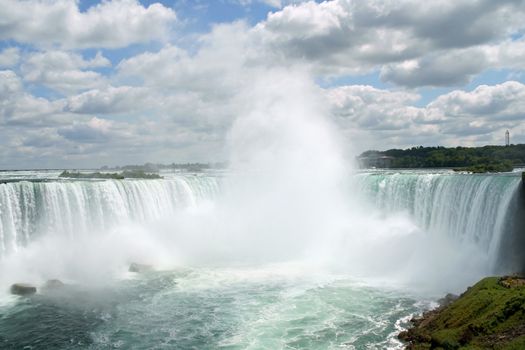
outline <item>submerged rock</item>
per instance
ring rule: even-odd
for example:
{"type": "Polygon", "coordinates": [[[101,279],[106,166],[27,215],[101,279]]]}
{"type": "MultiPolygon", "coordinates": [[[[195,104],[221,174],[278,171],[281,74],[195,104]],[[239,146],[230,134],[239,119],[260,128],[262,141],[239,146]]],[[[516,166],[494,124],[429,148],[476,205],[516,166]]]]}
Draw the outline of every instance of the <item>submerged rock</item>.
{"type": "Polygon", "coordinates": [[[43,287],[47,289],[55,289],[63,287],[65,284],[61,281],[57,279],[53,279],[46,281],[46,282],[43,287]]]}
{"type": "Polygon", "coordinates": [[[139,273],[151,271],[153,270],[153,267],[150,265],[145,264],[141,264],[133,262],[133,263],[130,264],[128,271],[131,272],[139,273]]]}
{"type": "Polygon", "coordinates": [[[22,283],[16,283],[11,286],[10,290],[11,294],[18,295],[31,295],[36,293],[37,289],[33,286],[28,284],[22,283]]]}

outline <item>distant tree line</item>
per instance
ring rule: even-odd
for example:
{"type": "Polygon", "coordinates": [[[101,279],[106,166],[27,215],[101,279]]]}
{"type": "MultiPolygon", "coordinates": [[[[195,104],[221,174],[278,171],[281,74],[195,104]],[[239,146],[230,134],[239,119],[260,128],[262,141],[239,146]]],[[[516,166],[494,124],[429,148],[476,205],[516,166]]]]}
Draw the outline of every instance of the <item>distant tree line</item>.
{"type": "Polygon", "coordinates": [[[197,172],[206,170],[211,169],[223,169],[227,167],[227,163],[218,162],[213,163],[173,163],[169,164],[151,163],[146,163],[142,165],[134,165],[116,166],[114,167],[104,166],[99,169],[106,171],[109,170],[124,170],[137,171],[158,172],[159,170],[168,169],[185,170],[197,172]]]}
{"type": "Polygon", "coordinates": [[[154,173],[147,173],[142,170],[126,170],[122,172],[118,173],[103,173],[99,172],[85,173],[65,170],[58,176],[64,178],[87,179],[117,179],[119,180],[128,178],[135,179],[159,179],[163,178],[159,175],[154,173]]]}
{"type": "Polygon", "coordinates": [[[525,164],[525,144],[516,144],[518,145],[502,146],[464,147],[447,148],[442,146],[432,147],[427,147],[419,146],[404,150],[400,149],[390,149],[386,151],[367,151],[361,154],[359,158],[381,156],[392,157],[389,162],[391,168],[434,168],[439,167],[478,172],[495,171],[510,171],[516,166],[525,164]]]}

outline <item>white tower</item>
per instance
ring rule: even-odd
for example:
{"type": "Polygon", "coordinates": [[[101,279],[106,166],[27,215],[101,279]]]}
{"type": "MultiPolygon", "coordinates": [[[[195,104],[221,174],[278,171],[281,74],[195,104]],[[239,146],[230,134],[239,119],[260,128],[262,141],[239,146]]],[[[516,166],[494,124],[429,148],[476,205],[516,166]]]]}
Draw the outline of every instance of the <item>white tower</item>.
{"type": "Polygon", "coordinates": [[[510,145],[510,134],[508,129],[505,133],[505,145],[508,146],[510,145]]]}

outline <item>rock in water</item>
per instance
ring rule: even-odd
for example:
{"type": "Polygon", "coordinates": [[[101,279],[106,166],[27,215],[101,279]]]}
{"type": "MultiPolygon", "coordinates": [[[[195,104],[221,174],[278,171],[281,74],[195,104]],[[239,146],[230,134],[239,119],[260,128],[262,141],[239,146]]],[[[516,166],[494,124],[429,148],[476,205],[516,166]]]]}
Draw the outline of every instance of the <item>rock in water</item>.
{"type": "Polygon", "coordinates": [[[16,283],[11,286],[10,290],[11,294],[24,296],[22,295],[31,295],[36,293],[37,289],[33,286],[28,284],[22,283],[16,283]]]}
{"type": "Polygon", "coordinates": [[[154,268],[150,265],[135,263],[131,263],[128,270],[130,272],[140,273],[145,272],[152,271],[153,269],[154,268]]]}
{"type": "Polygon", "coordinates": [[[46,281],[46,283],[44,284],[44,288],[49,289],[55,289],[60,288],[64,286],[64,283],[61,281],[57,279],[53,279],[46,281]]]}

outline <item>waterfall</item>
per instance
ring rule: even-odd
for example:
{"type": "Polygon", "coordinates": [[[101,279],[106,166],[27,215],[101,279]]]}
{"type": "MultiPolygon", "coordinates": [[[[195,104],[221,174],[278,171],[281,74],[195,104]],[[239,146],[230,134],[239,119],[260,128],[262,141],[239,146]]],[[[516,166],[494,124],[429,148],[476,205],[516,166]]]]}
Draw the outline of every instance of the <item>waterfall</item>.
{"type": "Polygon", "coordinates": [[[459,244],[473,244],[481,248],[489,257],[493,270],[497,270],[500,257],[501,241],[504,235],[510,234],[515,212],[515,201],[521,180],[516,174],[467,174],[410,172],[382,172],[362,173],[357,176],[360,188],[371,203],[386,215],[398,212],[407,212],[419,226],[430,235],[447,235],[459,244]]]}
{"type": "Polygon", "coordinates": [[[195,205],[201,200],[211,198],[218,192],[219,182],[218,177],[206,176],[179,175],[165,180],[116,180],[94,181],[61,181],[39,182],[21,181],[0,184],[0,257],[27,245],[39,235],[54,234],[73,236],[80,233],[87,233],[91,230],[104,230],[121,223],[133,221],[145,222],[170,216],[177,209],[195,205]]]}
{"type": "MultiPolygon", "coordinates": [[[[166,179],[152,180],[113,180],[93,181],[45,179],[41,181],[17,181],[0,184],[0,258],[28,246],[37,238],[52,235],[69,239],[95,232],[105,232],[122,224],[137,222],[142,224],[165,219],[169,222],[177,210],[195,207],[204,200],[214,200],[219,193],[242,185],[234,178],[229,179],[211,175],[178,174],[166,179]]],[[[357,184],[357,189],[352,195],[361,195],[386,218],[395,214],[404,213],[427,235],[449,237],[457,247],[475,246],[488,257],[493,270],[504,267],[505,272],[517,271],[516,266],[522,263],[518,233],[523,225],[516,220],[523,213],[519,211],[520,177],[515,174],[492,174],[474,175],[445,172],[423,172],[411,171],[389,172],[374,171],[356,174],[353,178],[357,184]]],[[[221,233],[208,232],[205,227],[213,222],[228,233],[215,242],[215,247],[230,246],[229,238],[236,229],[235,222],[250,214],[234,206],[231,213],[221,220],[224,210],[215,216],[187,216],[177,222],[177,246],[185,247],[186,251],[192,251],[184,242],[201,239],[198,234],[209,235],[221,233]],[[193,237],[180,236],[185,234],[193,237]]],[[[290,236],[290,245],[307,231],[304,225],[297,229],[300,220],[293,220],[295,227],[271,228],[290,236]]],[[[270,231],[263,230],[247,241],[260,244],[271,237],[270,231]]],[[[258,228],[248,225],[253,232],[258,228]]],[[[316,230],[322,233],[324,225],[316,230]]],[[[238,242],[242,237],[233,235],[238,242]]],[[[373,225],[383,225],[382,220],[373,225]]]]}

